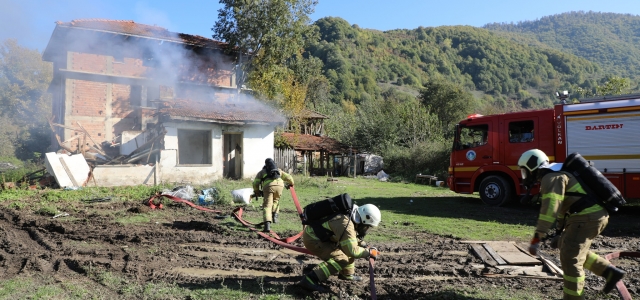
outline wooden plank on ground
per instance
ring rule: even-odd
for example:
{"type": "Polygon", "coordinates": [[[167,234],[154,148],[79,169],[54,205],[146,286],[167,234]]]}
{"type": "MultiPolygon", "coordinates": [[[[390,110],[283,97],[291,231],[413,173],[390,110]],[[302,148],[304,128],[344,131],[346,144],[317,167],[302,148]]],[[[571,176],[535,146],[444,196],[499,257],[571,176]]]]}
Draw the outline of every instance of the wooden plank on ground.
{"type": "Polygon", "coordinates": [[[499,254],[494,251],[494,249],[487,244],[483,244],[483,246],[488,253],[497,261],[499,265],[503,265],[507,264],[507,262],[503,260],[499,254]]]}
{"type": "Polygon", "coordinates": [[[486,243],[509,264],[516,265],[538,265],[543,263],[539,260],[524,254],[516,247],[514,243],[508,242],[495,241],[495,242],[486,243]]]}
{"type": "Polygon", "coordinates": [[[470,244],[470,247],[477,256],[483,260],[483,262],[491,266],[495,266],[499,264],[487,253],[487,252],[481,245],[477,244],[470,244]]]}
{"type": "Polygon", "coordinates": [[[550,257],[547,256],[541,252],[539,252],[540,259],[547,268],[556,274],[561,275],[563,275],[563,273],[562,269],[555,264],[550,257]]]}
{"type": "Polygon", "coordinates": [[[526,255],[527,255],[533,258],[537,258],[535,256],[531,255],[528,251],[527,247],[525,247],[525,246],[514,243],[515,247],[519,249],[520,251],[526,255]]]}

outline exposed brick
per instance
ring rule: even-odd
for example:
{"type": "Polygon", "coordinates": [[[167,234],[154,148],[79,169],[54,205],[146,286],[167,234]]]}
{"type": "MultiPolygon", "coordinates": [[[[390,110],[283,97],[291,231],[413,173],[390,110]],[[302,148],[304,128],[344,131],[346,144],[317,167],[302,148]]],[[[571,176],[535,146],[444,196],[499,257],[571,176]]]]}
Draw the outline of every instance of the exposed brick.
{"type": "Polygon", "coordinates": [[[73,89],[71,105],[72,110],[71,115],[76,116],[91,116],[95,117],[100,116],[105,116],[106,112],[107,83],[79,80],[73,80],[73,89]]]}

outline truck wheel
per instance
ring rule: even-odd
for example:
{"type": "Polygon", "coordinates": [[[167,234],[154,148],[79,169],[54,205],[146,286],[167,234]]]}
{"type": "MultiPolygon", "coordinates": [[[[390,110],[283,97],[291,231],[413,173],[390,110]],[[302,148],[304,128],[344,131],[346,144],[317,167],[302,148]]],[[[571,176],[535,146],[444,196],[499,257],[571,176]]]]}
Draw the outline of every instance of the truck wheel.
{"type": "Polygon", "coordinates": [[[500,176],[488,176],[487,178],[483,179],[479,187],[479,192],[481,200],[486,204],[490,206],[500,206],[504,205],[510,201],[512,197],[512,189],[508,182],[504,178],[500,176]]]}

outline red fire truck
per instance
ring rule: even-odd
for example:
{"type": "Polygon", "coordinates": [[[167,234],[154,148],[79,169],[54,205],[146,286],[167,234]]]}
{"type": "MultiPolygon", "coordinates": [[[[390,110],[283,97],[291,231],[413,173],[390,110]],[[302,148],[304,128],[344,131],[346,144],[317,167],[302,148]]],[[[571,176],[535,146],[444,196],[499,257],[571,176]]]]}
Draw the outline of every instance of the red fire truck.
{"type": "MultiPolygon", "coordinates": [[[[471,115],[456,125],[456,134],[450,160],[448,184],[453,192],[470,194],[478,191],[483,203],[493,206],[500,206],[521,195],[527,194],[521,183],[521,177],[517,162],[522,153],[527,150],[536,148],[544,151],[552,162],[563,162],[567,155],[577,151],[615,185],[626,198],[640,198],[640,94],[613,96],[581,100],[579,104],[558,104],[552,109],[519,112],[486,116],[478,115],[471,115]]],[[[533,188],[533,194],[537,193],[537,188],[533,188]]]]}

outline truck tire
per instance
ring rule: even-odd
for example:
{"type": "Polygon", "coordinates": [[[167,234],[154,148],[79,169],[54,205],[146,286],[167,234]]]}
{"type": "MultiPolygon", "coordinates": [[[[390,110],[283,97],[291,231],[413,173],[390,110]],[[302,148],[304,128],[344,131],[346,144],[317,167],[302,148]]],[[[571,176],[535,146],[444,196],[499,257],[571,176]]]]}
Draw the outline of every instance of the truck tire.
{"type": "Polygon", "coordinates": [[[512,198],[512,194],[513,192],[510,184],[502,176],[489,176],[482,180],[479,187],[479,192],[481,200],[487,205],[492,206],[501,206],[507,204],[512,198]]]}

